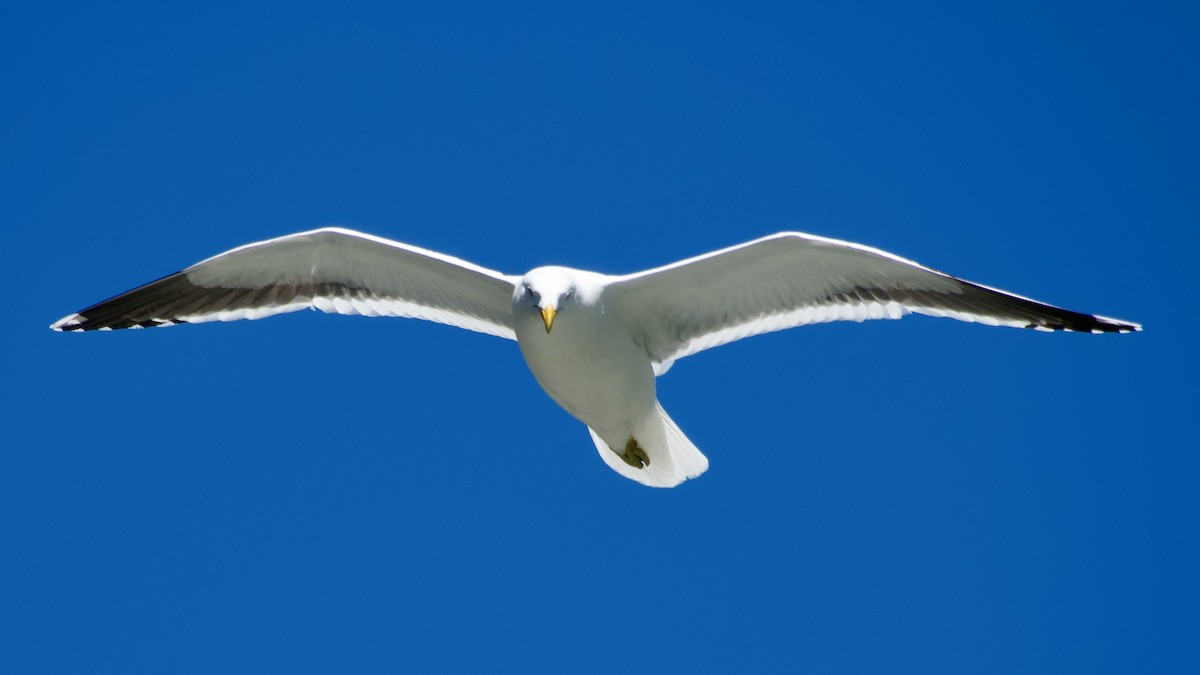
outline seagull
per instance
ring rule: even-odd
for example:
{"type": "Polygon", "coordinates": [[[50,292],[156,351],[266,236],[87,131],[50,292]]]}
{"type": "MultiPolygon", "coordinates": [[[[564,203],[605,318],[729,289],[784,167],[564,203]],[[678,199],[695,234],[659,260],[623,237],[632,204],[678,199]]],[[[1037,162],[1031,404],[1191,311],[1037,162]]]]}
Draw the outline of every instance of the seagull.
{"type": "Polygon", "coordinates": [[[798,232],[783,232],[646,271],[616,276],[558,266],[537,267],[523,276],[506,275],[445,254],[343,228],[322,228],[240,246],[60,319],[50,327],[56,331],[108,330],[258,318],[306,309],[338,314],[418,318],[515,340],[535,380],[558,405],[586,425],[601,459],[620,475],[651,487],[673,487],[706,471],[709,462],[666,413],[656,397],[656,380],[680,358],[751,336],[809,324],[841,320],[896,319],[912,313],[999,326],[1097,333],[1124,333],[1141,330],[1140,324],[1071,311],[957,278],[872,247],[798,232]]]}

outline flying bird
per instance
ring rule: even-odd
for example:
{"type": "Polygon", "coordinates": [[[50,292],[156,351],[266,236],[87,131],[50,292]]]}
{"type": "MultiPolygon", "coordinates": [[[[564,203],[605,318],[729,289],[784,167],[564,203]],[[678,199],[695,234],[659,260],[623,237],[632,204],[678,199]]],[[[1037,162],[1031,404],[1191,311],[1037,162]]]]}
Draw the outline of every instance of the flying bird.
{"type": "Polygon", "coordinates": [[[1121,333],[1141,330],[1139,324],[1067,310],[960,279],[871,247],[797,232],[784,232],[646,271],[616,276],[557,266],[539,267],[522,276],[506,275],[442,253],[342,228],[323,228],[241,246],[67,316],[50,326],[57,331],[105,330],[258,318],[305,309],[342,314],[419,318],[515,340],[536,380],[554,401],[586,426],[602,460],[621,475],[651,487],[671,487],[705,472],[709,461],[682,432],[657,401],[655,379],[682,357],[751,336],[807,324],[839,320],[896,319],[910,313],[1046,331],[1121,333]]]}

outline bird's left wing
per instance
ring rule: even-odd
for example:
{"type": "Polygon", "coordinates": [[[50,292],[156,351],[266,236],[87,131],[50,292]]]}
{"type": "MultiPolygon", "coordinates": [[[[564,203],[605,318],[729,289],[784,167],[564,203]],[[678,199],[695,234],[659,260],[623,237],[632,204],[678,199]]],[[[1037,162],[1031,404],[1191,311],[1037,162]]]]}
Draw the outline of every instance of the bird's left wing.
{"type": "Polygon", "coordinates": [[[332,313],[419,318],[513,339],[511,300],[515,279],[450,256],[342,228],[325,228],[241,246],[63,318],[50,327],[58,331],[77,331],[166,326],[183,323],[253,319],[310,308],[332,313]]]}
{"type": "Polygon", "coordinates": [[[874,248],[801,233],[785,232],[655,269],[612,279],[606,286],[605,295],[613,311],[622,316],[661,374],[678,358],[743,338],[806,324],[838,320],[895,319],[911,312],[996,325],[1032,328],[1046,331],[1127,332],[1141,329],[1137,324],[1070,311],[959,279],[874,248]]]}

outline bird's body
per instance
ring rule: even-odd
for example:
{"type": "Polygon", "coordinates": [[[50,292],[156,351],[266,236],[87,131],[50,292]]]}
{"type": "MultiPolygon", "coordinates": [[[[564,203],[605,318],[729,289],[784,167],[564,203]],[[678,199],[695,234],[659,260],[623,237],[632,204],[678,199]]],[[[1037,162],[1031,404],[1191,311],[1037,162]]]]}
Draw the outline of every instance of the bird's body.
{"type": "MultiPolygon", "coordinates": [[[[514,300],[514,327],[517,341],[527,364],[537,381],[551,398],[573,416],[594,430],[611,445],[619,441],[623,444],[635,427],[642,424],[654,412],[655,382],[649,356],[631,338],[618,322],[606,320],[602,283],[596,283],[586,291],[576,291],[557,309],[558,317],[553,332],[545,330],[543,321],[537,312],[528,311],[519,297],[514,300]]],[[[567,276],[574,271],[554,267],[553,272],[567,276]]]]}
{"type": "Polygon", "coordinates": [[[326,228],[239,247],[59,320],[54,330],[103,330],[261,317],[310,307],[333,313],[423,318],[516,340],[533,376],[554,401],[588,427],[601,458],[618,473],[649,486],[670,487],[705,471],[709,463],[657,403],[655,380],[679,358],[744,337],[822,321],[895,318],[914,313],[1050,331],[1127,332],[1141,329],[1137,324],[1069,311],[958,279],[869,247],[798,233],[783,233],[644,272],[619,277],[560,267],[540,267],[521,277],[502,274],[449,256],[348,230],[326,228]]]}
{"type": "Polygon", "coordinates": [[[606,306],[605,288],[613,277],[561,267],[549,267],[533,270],[514,286],[513,311],[515,337],[528,366],[540,386],[556,403],[589,428],[602,458],[619,473],[657,483],[673,483],[704,471],[708,461],[689,443],[671,444],[670,421],[657,402],[653,364],[645,348],[636,342],[619,314],[606,306]],[[556,304],[553,331],[548,330],[540,313],[531,309],[543,298],[531,290],[540,288],[545,295],[562,298],[556,304]]]}

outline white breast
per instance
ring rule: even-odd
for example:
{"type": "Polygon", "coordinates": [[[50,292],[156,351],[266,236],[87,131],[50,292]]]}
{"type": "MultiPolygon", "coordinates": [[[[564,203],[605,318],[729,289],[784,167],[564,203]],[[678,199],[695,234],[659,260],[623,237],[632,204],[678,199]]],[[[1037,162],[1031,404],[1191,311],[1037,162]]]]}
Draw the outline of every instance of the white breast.
{"type": "Polygon", "coordinates": [[[623,443],[644,420],[655,413],[655,383],[650,358],[643,348],[639,347],[619,320],[604,311],[602,300],[588,304],[571,304],[560,309],[551,332],[547,333],[539,314],[527,305],[514,304],[514,326],[518,343],[528,366],[543,389],[564,409],[605,438],[623,443]]]}

